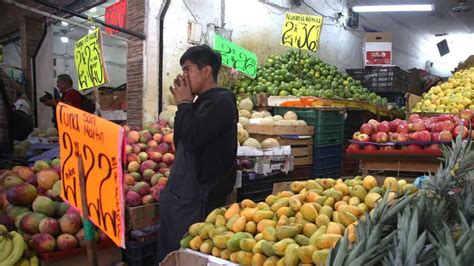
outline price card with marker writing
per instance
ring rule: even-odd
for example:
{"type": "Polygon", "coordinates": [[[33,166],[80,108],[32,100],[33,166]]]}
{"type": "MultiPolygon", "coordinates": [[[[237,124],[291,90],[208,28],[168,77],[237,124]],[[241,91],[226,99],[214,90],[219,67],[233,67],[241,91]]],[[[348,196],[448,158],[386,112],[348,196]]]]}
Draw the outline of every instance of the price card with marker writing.
{"type": "Polygon", "coordinates": [[[106,234],[120,247],[125,247],[125,225],[124,214],[123,175],[122,163],[124,142],[124,129],[116,124],[63,103],[59,103],[56,109],[56,113],[59,135],[61,166],[61,198],[71,206],[82,212],[82,201],[86,200],[89,212],[89,219],[106,234]],[[80,197],[79,156],[81,156],[83,163],[86,199],[80,197]]]}
{"type": "Polygon", "coordinates": [[[222,64],[235,69],[242,73],[247,75],[253,78],[255,78],[257,71],[257,58],[256,54],[249,51],[226,39],[221,36],[216,34],[214,40],[214,50],[220,52],[222,59],[222,64]]]}
{"type": "Polygon", "coordinates": [[[287,46],[311,51],[316,52],[319,47],[319,41],[323,20],[323,16],[316,16],[300,14],[286,13],[282,31],[281,44],[287,46]]]}
{"type": "Polygon", "coordinates": [[[78,90],[84,90],[102,85],[108,82],[108,77],[105,66],[102,51],[101,32],[97,27],[93,32],[83,37],[75,43],[74,52],[74,57],[78,79],[78,90]]]}

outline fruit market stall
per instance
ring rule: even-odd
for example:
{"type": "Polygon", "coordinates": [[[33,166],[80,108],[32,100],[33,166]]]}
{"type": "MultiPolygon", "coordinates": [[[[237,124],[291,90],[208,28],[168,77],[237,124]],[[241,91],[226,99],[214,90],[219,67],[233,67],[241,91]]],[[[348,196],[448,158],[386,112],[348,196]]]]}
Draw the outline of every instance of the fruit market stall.
{"type": "Polygon", "coordinates": [[[354,133],[350,144],[347,148],[346,153],[349,158],[360,161],[360,167],[365,175],[370,171],[420,172],[422,173],[435,172],[439,166],[438,158],[442,155],[441,148],[442,145],[451,145],[452,140],[459,136],[464,140],[469,138],[473,139],[473,132],[469,129],[473,121],[472,118],[474,112],[470,110],[463,111],[471,115],[457,116],[453,114],[447,115],[446,114],[429,117],[421,117],[417,114],[413,114],[406,120],[397,119],[390,121],[379,121],[372,119],[362,125],[359,131],[354,133]]]}

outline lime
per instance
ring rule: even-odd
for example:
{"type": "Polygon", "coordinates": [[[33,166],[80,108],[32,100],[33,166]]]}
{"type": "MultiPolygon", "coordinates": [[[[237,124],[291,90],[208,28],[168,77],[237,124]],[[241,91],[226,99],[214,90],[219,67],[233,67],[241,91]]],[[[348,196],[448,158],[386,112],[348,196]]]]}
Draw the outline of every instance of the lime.
{"type": "Polygon", "coordinates": [[[283,90],[279,92],[279,96],[288,96],[289,95],[288,91],[283,90]]]}

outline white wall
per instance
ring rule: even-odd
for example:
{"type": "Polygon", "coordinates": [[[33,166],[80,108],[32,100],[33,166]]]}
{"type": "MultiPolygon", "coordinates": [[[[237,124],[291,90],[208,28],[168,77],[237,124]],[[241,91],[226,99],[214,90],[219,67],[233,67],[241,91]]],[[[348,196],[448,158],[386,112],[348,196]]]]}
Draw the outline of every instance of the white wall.
{"type": "Polygon", "coordinates": [[[13,74],[13,77],[16,79],[20,78],[21,76],[22,71],[15,68],[17,68],[22,69],[21,63],[20,46],[20,41],[16,41],[3,46],[3,57],[4,61],[3,64],[0,64],[0,68],[10,76],[13,74]]]}

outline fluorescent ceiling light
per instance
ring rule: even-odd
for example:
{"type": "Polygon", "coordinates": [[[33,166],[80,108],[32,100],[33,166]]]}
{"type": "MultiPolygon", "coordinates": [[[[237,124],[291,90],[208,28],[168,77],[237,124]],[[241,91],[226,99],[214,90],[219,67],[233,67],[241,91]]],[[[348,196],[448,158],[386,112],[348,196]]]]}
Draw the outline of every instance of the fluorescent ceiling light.
{"type": "Polygon", "coordinates": [[[62,43],[68,43],[69,42],[69,38],[66,36],[62,36],[60,39],[62,43]]]}
{"type": "Polygon", "coordinates": [[[90,10],[90,12],[94,13],[97,12],[97,8],[96,7],[92,7],[90,10]]]}
{"type": "Polygon", "coordinates": [[[357,6],[353,6],[352,9],[355,12],[398,12],[419,11],[433,11],[435,7],[431,4],[413,4],[411,5],[377,5],[357,6]]]}
{"type": "Polygon", "coordinates": [[[94,31],[94,29],[89,29],[88,32],[88,34],[92,34],[94,31]]]}
{"type": "Polygon", "coordinates": [[[64,27],[66,27],[70,24],[68,22],[62,21],[61,20],[61,25],[64,27]]]}

